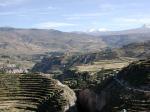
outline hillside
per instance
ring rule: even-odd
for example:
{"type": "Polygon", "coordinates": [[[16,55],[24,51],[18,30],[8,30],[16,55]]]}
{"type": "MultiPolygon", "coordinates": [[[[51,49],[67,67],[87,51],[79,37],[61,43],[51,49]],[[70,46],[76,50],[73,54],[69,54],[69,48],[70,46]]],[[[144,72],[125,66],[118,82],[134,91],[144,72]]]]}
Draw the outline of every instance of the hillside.
{"type": "Polygon", "coordinates": [[[90,53],[74,55],[69,56],[64,54],[65,55],[59,56],[46,57],[41,60],[42,61],[37,63],[33,66],[32,71],[37,72],[43,72],[45,73],[55,71],[63,70],[64,68],[68,68],[79,65],[86,64],[91,64],[96,61],[105,60],[110,60],[110,61],[114,59],[117,59],[118,58],[115,52],[112,52],[111,50],[108,50],[104,51],[96,53],[90,53]]]}
{"type": "Polygon", "coordinates": [[[146,58],[150,57],[150,41],[145,41],[147,42],[132,43],[125,45],[119,48],[112,48],[112,49],[110,48],[103,50],[100,52],[90,53],[86,53],[79,55],[72,56],[71,60],[70,58],[70,63],[75,64],[87,64],[91,63],[95,61],[104,60],[111,60],[118,59],[123,57],[128,58],[138,58],[136,59],[146,58]]]}
{"type": "Polygon", "coordinates": [[[81,52],[94,51],[98,51],[107,46],[106,45],[100,38],[86,34],[80,34],[63,32],[55,30],[39,29],[21,29],[2,27],[0,29],[0,49],[1,53],[10,54],[35,54],[40,53],[57,51],[61,52],[65,52],[69,51],[74,52],[81,52]]]}
{"type": "Polygon", "coordinates": [[[139,58],[143,58],[148,57],[146,58],[150,57],[150,41],[146,41],[146,42],[137,43],[133,43],[126,45],[125,45],[118,50],[118,54],[119,52],[122,56],[131,57],[139,58]]]}
{"type": "Polygon", "coordinates": [[[142,60],[134,62],[128,66],[124,68],[116,75],[112,77],[108,78],[107,78],[95,88],[87,89],[83,90],[79,93],[78,100],[80,103],[80,105],[84,112],[84,109],[88,111],[87,112],[118,112],[124,111],[131,112],[149,112],[150,108],[150,88],[149,84],[150,64],[150,59],[145,59],[147,60],[142,60]]]}
{"type": "Polygon", "coordinates": [[[125,81],[129,84],[133,86],[143,88],[144,90],[148,89],[150,90],[149,86],[150,78],[150,59],[146,59],[148,60],[144,60],[136,61],[132,63],[128,66],[123,69],[123,70],[118,73],[118,77],[120,80],[124,80],[125,81]],[[146,87],[147,85],[147,89],[146,87]]]}
{"type": "Polygon", "coordinates": [[[0,74],[0,112],[65,112],[67,111],[72,112],[76,112],[75,101],[76,103],[76,97],[74,92],[68,87],[62,84],[58,81],[50,78],[45,75],[35,74],[24,74],[26,75],[18,74],[0,74]]]}
{"type": "Polygon", "coordinates": [[[138,59],[142,59],[150,57],[150,41],[146,41],[148,42],[135,43],[129,44],[124,46],[120,48],[109,49],[103,50],[100,52],[90,53],[86,53],[74,55],[66,55],[58,56],[46,57],[41,60],[41,62],[36,63],[32,70],[35,71],[42,72],[46,72],[50,71],[57,70],[57,71],[65,67],[79,66],[82,68],[86,68],[87,67],[88,69],[92,67],[92,68],[94,67],[98,68],[103,66],[107,63],[111,65],[113,65],[113,63],[116,59],[117,64],[125,65],[131,61],[137,60],[138,59]],[[103,59],[105,63],[100,63],[103,62],[103,59]],[[82,65],[84,66],[80,66],[81,65],[82,65]],[[107,61],[108,59],[108,63],[107,61]],[[87,65],[89,66],[86,66],[87,65]]]}

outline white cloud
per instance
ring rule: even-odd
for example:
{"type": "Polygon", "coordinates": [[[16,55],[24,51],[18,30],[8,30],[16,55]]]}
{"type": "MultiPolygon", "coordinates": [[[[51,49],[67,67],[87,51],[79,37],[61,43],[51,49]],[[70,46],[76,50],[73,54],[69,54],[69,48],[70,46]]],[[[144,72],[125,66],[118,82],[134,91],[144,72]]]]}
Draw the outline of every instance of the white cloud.
{"type": "Polygon", "coordinates": [[[54,28],[63,27],[72,26],[76,26],[76,24],[69,23],[59,22],[45,22],[37,24],[34,26],[32,27],[43,28],[54,28]]]}
{"type": "Polygon", "coordinates": [[[48,8],[44,8],[38,9],[39,8],[34,8],[32,9],[28,9],[16,11],[10,11],[0,12],[0,16],[11,16],[9,15],[13,16],[11,15],[16,16],[23,16],[21,15],[25,16],[36,15],[47,15],[51,13],[49,10],[51,9],[48,10],[48,8]]]}
{"type": "Polygon", "coordinates": [[[7,11],[9,12],[0,12],[0,16],[24,16],[24,17],[29,15],[30,14],[25,12],[21,12],[11,11],[13,12],[9,11],[11,12],[7,11]]]}
{"type": "Polygon", "coordinates": [[[15,12],[0,12],[0,16],[4,16],[13,15],[17,13],[15,12]]]}
{"type": "Polygon", "coordinates": [[[102,13],[104,12],[100,13],[86,13],[76,14],[72,14],[68,15],[70,14],[66,15],[62,15],[68,20],[77,20],[87,18],[95,17],[99,17],[106,14],[107,13],[102,13]]]}
{"type": "Polygon", "coordinates": [[[122,23],[136,24],[149,24],[150,22],[150,18],[118,18],[114,20],[122,23]]]}
{"type": "Polygon", "coordinates": [[[102,11],[119,11],[119,10],[131,7],[134,8],[139,7],[144,5],[138,2],[132,1],[134,2],[130,1],[132,2],[127,2],[117,3],[119,4],[115,3],[108,3],[110,2],[107,3],[103,3],[99,5],[99,7],[101,10],[102,11]]]}
{"type": "Polygon", "coordinates": [[[65,16],[68,17],[66,16],[73,17],[94,17],[103,15],[105,13],[82,13],[80,14],[75,14],[67,15],[63,15],[65,16]]]}
{"type": "Polygon", "coordinates": [[[23,11],[18,11],[20,12],[14,11],[10,12],[12,11],[8,12],[0,12],[0,16],[28,16],[41,15],[47,15],[51,13],[47,11],[28,11],[27,9],[27,12],[23,11]]]}
{"type": "Polygon", "coordinates": [[[5,7],[8,6],[22,3],[28,0],[0,0],[0,5],[1,7],[5,7]]]}
{"type": "Polygon", "coordinates": [[[71,16],[78,17],[93,17],[100,16],[104,13],[86,13],[82,14],[75,14],[71,16]]]}

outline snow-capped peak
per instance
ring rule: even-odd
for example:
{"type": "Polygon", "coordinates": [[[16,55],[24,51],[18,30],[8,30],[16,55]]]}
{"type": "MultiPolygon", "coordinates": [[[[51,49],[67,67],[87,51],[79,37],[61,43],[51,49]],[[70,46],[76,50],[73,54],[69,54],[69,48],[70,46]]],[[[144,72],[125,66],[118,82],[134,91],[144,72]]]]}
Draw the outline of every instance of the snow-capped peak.
{"type": "Polygon", "coordinates": [[[105,32],[109,30],[105,28],[101,28],[97,29],[93,28],[88,31],[88,32],[92,33],[93,32],[105,32]]]}

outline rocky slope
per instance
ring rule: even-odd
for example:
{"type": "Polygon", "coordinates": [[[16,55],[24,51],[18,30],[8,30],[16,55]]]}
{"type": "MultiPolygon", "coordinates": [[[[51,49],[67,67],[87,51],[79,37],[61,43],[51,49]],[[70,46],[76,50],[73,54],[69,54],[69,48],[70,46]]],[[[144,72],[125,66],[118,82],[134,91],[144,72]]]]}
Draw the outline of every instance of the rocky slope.
{"type": "Polygon", "coordinates": [[[58,56],[60,57],[57,56],[55,57],[46,57],[41,60],[41,62],[36,63],[32,69],[32,72],[41,72],[46,73],[55,71],[59,71],[63,68],[64,68],[65,63],[63,62],[64,58],[64,56],[58,56]]]}
{"type": "Polygon", "coordinates": [[[65,112],[67,111],[72,112],[76,112],[76,105],[75,107],[76,98],[75,93],[68,87],[62,84],[58,81],[47,77],[48,76],[43,75],[33,74],[34,75],[28,74],[30,75],[25,75],[17,74],[19,75],[5,74],[0,74],[0,112],[65,112]]]}
{"type": "Polygon", "coordinates": [[[35,72],[42,72],[46,73],[49,72],[62,70],[62,69],[71,67],[77,65],[85,64],[89,64],[95,61],[108,59],[109,60],[118,58],[118,54],[117,56],[116,52],[112,52],[111,50],[106,50],[108,51],[104,51],[96,53],[88,53],[84,54],[74,55],[69,56],[67,55],[58,56],[46,57],[41,60],[42,61],[37,63],[33,66],[32,71],[35,72]]]}
{"type": "MultiPolygon", "coordinates": [[[[125,82],[132,86],[134,86],[140,88],[144,87],[144,85],[148,86],[149,87],[150,85],[149,86],[150,76],[149,78],[150,72],[150,59],[146,59],[148,60],[142,60],[131,63],[130,65],[126,67],[121,71],[119,72],[118,77],[121,81],[122,80],[127,81],[125,82]]],[[[150,89],[150,88],[148,88],[146,89],[150,89]]]]}
{"type": "Polygon", "coordinates": [[[149,84],[150,64],[150,59],[146,59],[148,60],[143,60],[135,62],[131,64],[130,65],[119,72],[118,75],[111,78],[105,80],[104,83],[102,83],[94,89],[96,90],[84,90],[79,93],[78,99],[80,103],[80,108],[84,110],[85,108],[86,110],[86,112],[118,112],[122,111],[133,112],[148,112],[150,109],[150,88],[149,84]],[[133,83],[132,81],[133,79],[133,83]]]}

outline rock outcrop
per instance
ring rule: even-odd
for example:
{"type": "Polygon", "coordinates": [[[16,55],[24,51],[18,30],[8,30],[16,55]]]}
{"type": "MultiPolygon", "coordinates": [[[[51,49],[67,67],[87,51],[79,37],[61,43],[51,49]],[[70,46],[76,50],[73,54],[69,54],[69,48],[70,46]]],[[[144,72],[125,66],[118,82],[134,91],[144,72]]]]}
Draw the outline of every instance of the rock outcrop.
{"type": "Polygon", "coordinates": [[[95,112],[100,111],[104,108],[107,103],[106,98],[107,100],[106,96],[107,98],[107,93],[103,92],[99,93],[101,94],[97,94],[93,91],[88,89],[84,89],[86,90],[81,91],[78,96],[79,101],[78,99],[78,101],[80,106],[80,108],[82,111],[91,112],[95,112]]]}

